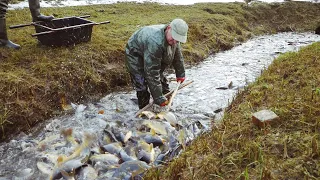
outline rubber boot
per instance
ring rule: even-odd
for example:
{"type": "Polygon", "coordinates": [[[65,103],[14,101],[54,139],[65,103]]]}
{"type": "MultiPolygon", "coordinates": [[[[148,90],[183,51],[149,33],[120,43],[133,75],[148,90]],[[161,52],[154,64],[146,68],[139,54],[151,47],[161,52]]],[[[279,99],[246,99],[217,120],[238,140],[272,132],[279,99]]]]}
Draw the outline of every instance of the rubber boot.
{"type": "Polygon", "coordinates": [[[41,14],[40,11],[40,4],[39,0],[28,0],[29,4],[29,8],[32,16],[32,20],[33,22],[40,21],[50,21],[54,19],[54,16],[46,16],[41,14]]]}
{"type": "Polygon", "coordinates": [[[14,49],[20,49],[20,45],[14,43],[9,40],[8,40],[6,28],[6,19],[4,18],[0,18],[0,46],[2,46],[14,49]]]}

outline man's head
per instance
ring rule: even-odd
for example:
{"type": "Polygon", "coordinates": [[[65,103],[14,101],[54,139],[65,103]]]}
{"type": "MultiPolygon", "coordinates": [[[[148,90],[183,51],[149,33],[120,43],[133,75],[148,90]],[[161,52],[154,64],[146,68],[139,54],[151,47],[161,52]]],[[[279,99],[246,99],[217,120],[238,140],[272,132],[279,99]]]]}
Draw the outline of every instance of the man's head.
{"type": "Polygon", "coordinates": [[[175,19],[168,25],[167,29],[168,31],[166,35],[167,40],[170,45],[177,44],[175,43],[180,42],[185,43],[187,39],[188,26],[186,22],[184,20],[180,19],[175,19]]]}

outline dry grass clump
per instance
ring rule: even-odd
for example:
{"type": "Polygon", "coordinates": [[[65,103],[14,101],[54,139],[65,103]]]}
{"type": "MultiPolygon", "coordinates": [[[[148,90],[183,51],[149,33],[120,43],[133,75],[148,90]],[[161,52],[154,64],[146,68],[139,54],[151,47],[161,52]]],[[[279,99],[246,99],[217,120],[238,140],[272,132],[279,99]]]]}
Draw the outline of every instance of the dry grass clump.
{"type": "Polygon", "coordinates": [[[271,64],[268,69],[263,72],[260,78],[239,94],[229,107],[222,122],[213,128],[211,132],[198,138],[180,157],[162,169],[154,169],[147,175],[148,179],[318,179],[320,174],[320,80],[318,75],[320,70],[320,43],[316,43],[303,49],[297,53],[293,52],[282,55],[271,64]],[[280,120],[275,126],[258,129],[251,121],[252,114],[263,109],[268,109],[273,110],[280,118],[280,120]]]}
{"type": "MultiPolygon", "coordinates": [[[[114,4],[56,8],[41,8],[43,14],[53,14],[58,18],[91,14],[89,19],[98,22],[109,20],[111,24],[95,26],[93,30],[91,42],[79,44],[75,46],[52,48],[38,44],[37,39],[30,36],[34,32],[34,27],[30,27],[8,30],[10,40],[21,45],[22,49],[18,51],[0,48],[0,125],[2,129],[0,133],[1,140],[5,140],[9,135],[18,133],[22,131],[27,131],[36,124],[56,115],[64,113],[61,108],[61,99],[65,96],[65,102],[83,103],[100,98],[112,91],[122,88],[129,88],[130,80],[124,65],[124,47],[131,34],[139,28],[145,25],[167,23],[177,17],[185,19],[190,27],[187,44],[183,44],[183,51],[187,65],[201,61],[210,54],[223,50],[228,50],[236,44],[240,43],[250,38],[252,34],[271,33],[286,30],[291,30],[284,27],[296,27],[292,30],[300,30],[309,31],[314,29],[319,23],[317,16],[320,9],[320,4],[291,2],[278,5],[260,4],[252,6],[248,6],[243,3],[201,3],[190,6],[183,6],[161,5],[153,3],[138,4],[134,3],[120,3],[114,4]]],[[[7,12],[7,26],[30,23],[31,19],[29,8],[7,12]]]]}

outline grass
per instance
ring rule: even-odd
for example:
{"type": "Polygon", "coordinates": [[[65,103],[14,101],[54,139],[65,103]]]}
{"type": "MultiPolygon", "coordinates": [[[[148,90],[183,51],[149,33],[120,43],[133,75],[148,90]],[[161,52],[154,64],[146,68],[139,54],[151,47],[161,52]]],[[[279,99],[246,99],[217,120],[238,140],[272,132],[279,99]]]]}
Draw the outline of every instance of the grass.
{"type": "Polygon", "coordinates": [[[264,71],[258,79],[237,96],[228,108],[221,124],[213,128],[212,131],[200,137],[177,159],[170,163],[167,167],[160,169],[152,169],[147,175],[147,179],[319,179],[320,175],[320,100],[320,94],[315,92],[320,83],[319,75],[320,65],[320,42],[311,45],[297,52],[292,52],[282,55],[271,64],[268,69],[264,71]],[[259,129],[251,122],[251,117],[253,113],[263,109],[269,109],[275,112],[280,118],[280,122],[273,126],[259,129]]]}
{"type": "MultiPolygon", "coordinates": [[[[269,4],[257,3],[251,6],[241,3],[217,3],[197,4],[190,6],[173,6],[167,5],[163,6],[153,3],[146,3],[142,4],[128,3],[57,8],[41,8],[42,14],[54,14],[57,18],[71,16],[91,15],[90,20],[100,22],[108,20],[111,24],[95,26],[93,30],[91,42],[79,44],[75,46],[54,48],[44,46],[38,43],[36,38],[29,36],[35,32],[34,28],[30,27],[8,30],[9,39],[21,45],[22,49],[18,51],[4,48],[0,48],[0,113],[2,118],[1,125],[3,129],[0,133],[3,141],[22,131],[27,132],[36,124],[54,116],[63,114],[61,99],[65,98],[67,102],[82,103],[94,101],[115,90],[131,88],[129,76],[124,65],[124,48],[127,40],[133,32],[144,25],[166,23],[177,17],[183,18],[188,22],[190,29],[187,43],[183,45],[183,52],[187,64],[191,65],[199,62],[209,55],[224,50],[232,48],[237,42],[242,42],[255,35],[285,31],[312,31],[320,24],[317,14],[320,10],[320,5],[306,2],[289,2],[282,4],[269,4]]],[[[31,16],[28,8],[17,10],[9,11],[7,15],[7,26],[27,23],[31,23],[31,16]]]]}

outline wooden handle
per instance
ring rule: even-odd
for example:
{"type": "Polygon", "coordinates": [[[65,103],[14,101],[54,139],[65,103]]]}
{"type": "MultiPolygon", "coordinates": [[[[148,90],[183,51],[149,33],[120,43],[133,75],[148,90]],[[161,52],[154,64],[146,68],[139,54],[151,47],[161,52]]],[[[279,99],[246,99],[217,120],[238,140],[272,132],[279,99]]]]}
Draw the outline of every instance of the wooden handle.
{"type": "Polygon", "coordinates": [[[92,15],[82,15],[84,16],[79,16],[79,18],[87,18],[91,16],[92,15]]]}
{"type": "Polygon", "coordinates": [[[172,94],[172,95],[167,106],[168,106],[168,109],[170,109],[173,101],[173,99],[176,95],[181,83],[181,81],[179,81],[176,88],[172,94]]]}
{"type": "Polygon", "coordinates": [[[103,22],[98,23],[95,25],[106,24],[110,23],[110,21],[105,21],[103,22]]]}
{"type": "MultiPolygon", "coordinates": [[[[32,25],[40,25],[36,23],[43,22],[41,21],[36,21],[38,22],[34,22],[26,24],[14,25],[8,27],[11,29],[12,29],[24,27],[32,25]]],[[[79,18],[87,18],[91,16],[89,15],[82,15],[84,16],[79,16],[79,18]]],[[[66,19],[64,18],[58,18],[61,19],[66,19]]],[[[107,23],[103,22],[101,22],[105,24],[107,23]]],[[[56,20],[55,18],[54,20],[56,20]]],[[[108,22],[107,20],[106,22],[108,22]]]]}
{"type": "MultiPolygon", "coordinates": [[[[153,102],[154,104],[153,99],[150,103],[143,108],[138,111],[135,115],[135,117],[138,117],[141,113],[142,112],[151,107],[153,104],[153,102]]],[[[178,89],[179,90],[185,87],[194,82],[195,81],[190,81],[186,83],[180,85],[178,89]]],[[[175,90],[171,90],[171,91],[163,96],[167,97],[173,93],[174,91],[175,90]]]]}
{"type": "Polygon", "coordinates": [[[28,23],[30,24],[25,24],[15,25],[9,26],[10,29],[21,28],[19,27],[24,27],[29,26],[34,24],[32,23],[28,23]]]}
{"type": "Polygon", "coordinates": [[[44,35],[56,32],[54,31],[45,31],[43,32],[32,34],[32,37],[37,36],[44,35]]]}

